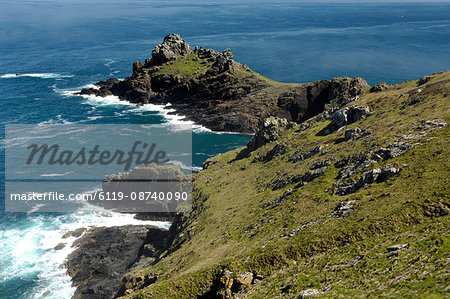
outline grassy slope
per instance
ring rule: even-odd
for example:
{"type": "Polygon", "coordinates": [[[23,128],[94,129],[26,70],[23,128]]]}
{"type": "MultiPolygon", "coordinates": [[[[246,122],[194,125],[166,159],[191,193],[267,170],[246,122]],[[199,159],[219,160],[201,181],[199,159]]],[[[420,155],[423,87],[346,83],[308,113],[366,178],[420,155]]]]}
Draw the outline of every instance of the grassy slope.
{"type": "Polygon", "coordinates": [[[290,145],[287,153],[268,162],[253,162],[255,155],[271,150],[275,143],[269,144],[254,152],[250,158],[232,162],[238,151],[232,151],[211,159],[217,163],[195,175],[194,209],[181,236],[185,241],[181,248],[166,256],[157,265],[141,270],[142,273],[161,273],[160,279],[154,284],[129,296],[139,298],[187,298],[202,295],[210,288],[214,279],[225,267],[235,274],[250,271],[261,275],[265,278],[243,290],[249,298],[276,297],[296,297],[300,291],[309,288],[326,290],[321,297],[336,297],[397,296],[441,298],[449,295],[449,275],[447,271],[450,258],[449,216],[438,216],[433,212],[434,207],[450,207],[449,183],[450,155],[449,127],[431,132],[425,137],[415,142],[420,143],[401,157],[388,160],[381,165],[391,163],[408,164],[399,175],[385,182],[372,184],[351,195],[341,196],[333,194],[332,186],[339,171],[332,164],[322,176],[296,190],[293,185],[274,191],[266,186],[276,178],[305,173],[313,163],[330,157],[337,158],[354,153],[368,152],[375,141],[378,147],[393,143],[393,137],[417,132],[416,128],[419,121],[441,118],[450,124],[450,72],[434,75],[433,80],[418,88],[415,82],[406,82],[389,91],[367,94],[351,104],[362,104],[370,107],[375,114],[348,127],[370,128],[373,134],[356,141],[336,142],[343,137],[345,129],[326,136],[315,135],[330,122],[310,120],[312,127],[302,132],[292,130],[276,142],[290,145]],[[287,158],[300,149],[309,151],[317,145],[323,145],[329,152],[298,163],[287,162],[287,158]],[[340,203],[348,200],[356,200],[354,211],[348,218],[328,217],[340,203]],[[291,187],[295,192],[277,207],[270,209],[261,206],[280,196],[291,187]],[[387,254],[386,246],[408,242],[411,247],[396,254],[387,254]],[[403,102],[415,98],[422,99],[419,103],[401,109],[403,102]],[[298,233],[292,237],[283,237],[299,227],[298,233]],[[318,220],[324,221],[314,224],[310,223],[318,220]],[[364,142],[375,137],[373,142],[364,142]]]}

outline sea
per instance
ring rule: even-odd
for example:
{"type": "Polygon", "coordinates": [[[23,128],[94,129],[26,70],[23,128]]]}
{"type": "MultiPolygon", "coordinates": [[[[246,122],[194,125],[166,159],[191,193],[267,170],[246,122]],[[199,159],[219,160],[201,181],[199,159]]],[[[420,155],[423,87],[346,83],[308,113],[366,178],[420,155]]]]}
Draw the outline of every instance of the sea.
{"type": "MultiPolygon", "coordinates": [[[[363,2],[348,3],[340,1],[317,2],[285,1],[215,1],[73,0],[0,0],[0,170],[0,298],[71,298],[75,290],[63,265],[71,250],[72,237],[65,241],[69,244],[61,251],[52,249],[60,242],[64,233],[77,228],[92,226],[112,226],[128,224],[150,224],[167,228],[171,223],[135,220],[134,215],[116,213],[91,205],[83,205],[77,211],[69,213],[4,213],[5,189],[5,126],[9,124],[33,124],[41,127],[63,124],[146,124],[166,126],[168,130],[189,121],[170,113],[167,106],[148,105],[136,107],[114,97],[76,96],[74,92],[97,81],[112,77],[123,79],[132,73],[132,62],[150,57],[152,48],[170,33],[178,33],[193,47],[197,45],[222,51],[230,47],[236,60],[249,66],[257,72],[274,80],[286,82],[307,82],[340,76],[361,77],[373,85],[383,81],[395,84],[433,73],[450,69],[450,2],[363,2]]],[[[192,123],[192,170],[199,171],[205,159],[244,146],[252,136],[212,131],[192,123]]]]}

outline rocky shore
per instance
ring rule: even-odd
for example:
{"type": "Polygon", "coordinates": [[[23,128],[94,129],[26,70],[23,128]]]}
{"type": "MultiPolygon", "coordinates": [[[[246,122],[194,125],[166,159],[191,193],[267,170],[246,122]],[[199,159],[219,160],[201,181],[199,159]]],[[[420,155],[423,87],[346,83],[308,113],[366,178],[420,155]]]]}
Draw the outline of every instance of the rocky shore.
{"type": "Polygon", "coordinates": [[[254,133],[265,118],[272,116],[280,117],[299,123],[323,111],[325,104],[332,102],[341,103],[358,97],[370,88],[362,78],[337,78],[301,84],[275,82],[253,71],[247,66],[234,61],[232,52],[228,49],[220,53],[214,50],[197,47],[191,49],[190,45],[177,34],[170,34],[165,37],[163,43],[154,48],[151,55],[145,62],[138,61],[134,63],[132,75],[121,81],[115,78],[95,83],[97,87],[84,89],[79,94],[105,97],[113,94],[123,100],[141,105],[150,103],[155,104],[171,104],[170,108],[187,119],[215,131],[223,131],[247,133],[254,133]]]}
{"type": "MultiPolygon", "coordinates": [[[[150,266],[159,260],[159,255],[168,247],[170,236],[170,231],[150,226],[134,226],[128,225],[126,226],[103,228],[92,228],[74,243],[75,250],[70,254],[66,263],[67,273],[72,277],[73,285],[77,288],[73,298],[84,298],[88,299],[93,298],[112,298],[117,296],[124,295],[125,288],[121,284],[122,276],[136,268],[141,268],[150,266]]],[[[142,283],[154,278],[142,278],[142,283]]],[[[125,279],[123,282],[128,283],[125,279]]]]}
{"type": "Polygon", "coordinates": [[[101,96],[113,95],[137,104],[171,104],[177,113],[216,131],[256,132],[246,147],[211,158],[204,162],[202,171],[193,175],[192,212],[183,214],[141,214],[140,217],[169,219],[173,222],[169,231],[147,226],[130,226],[92,229],[78,239],[66,265],[77,289],[74,298],[258,298],[365,297],[369,294],[374,297],[439,297],[448,294],[445,269],[448,261],[448,230],[450,209],[448,184],[450,72],[438,73],[394,86],[381,83],[371,88],[360,78],[338,78],[303,84],[285,84],[272,81],[235,62],[229,49],[223,52],[200,48],[193,49],[177,35],[171,34],[153,50],[151,59],[134,63],[132,75],[124,80],[111,79],[96,83],[98,88],[83,89],[80,93],[101,96]]]}

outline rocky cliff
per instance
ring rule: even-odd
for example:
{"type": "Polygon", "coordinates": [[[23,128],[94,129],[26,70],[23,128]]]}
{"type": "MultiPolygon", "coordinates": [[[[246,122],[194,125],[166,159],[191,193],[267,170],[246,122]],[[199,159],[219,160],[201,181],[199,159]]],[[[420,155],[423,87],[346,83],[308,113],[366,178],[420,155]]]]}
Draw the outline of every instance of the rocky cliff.
{"type": "MultiPolygon", "coordinates": [[[[150,264],[127,267],[108,279],[115,283],[116,296],[127,298],[319,298],[411,297],[443,298],[449,296],[449,265],[450,161],[450,71],[393,86],[383,85],[353,101],[327,104],[323,112],[298,124],[272,116],[261,123],[258,131],[246,147],[207,160],[202,171],[194,175],[193,207],[191,213],[181,215],[173,222],[167,247],[159,250],[150,264]]],[[[119,247],[122,241],[114,239],[109,243],[119,247]]]]}
{"type": "Polygon", "coordinates": [[[323,111],[325,104],[332,102],[341,103],[354,100],[370,88],[363,79],[342,77],[302,84],[295,84],[275,82],[256,73],[247,66],[234,61],[232,52],[228,49],[220,53],[214,50],[196,47],[192,50],[189,44],[177,34],[170,34],[164,38],[164,42],[154,48],[150,58],[144,62],[138,61],[134,63],[132,75],[121,81],[114,78],[95,83],[99,89],[93,88],[83,89],[80,94],[94,94],[98,96],[116,95],[122,100],[138,104],[172,104],[171,108],[188,119],[216,131],[228,131],[248,133],[254,133],[263,120],[270,116],[277,116],[299,123],[323,111]]]}

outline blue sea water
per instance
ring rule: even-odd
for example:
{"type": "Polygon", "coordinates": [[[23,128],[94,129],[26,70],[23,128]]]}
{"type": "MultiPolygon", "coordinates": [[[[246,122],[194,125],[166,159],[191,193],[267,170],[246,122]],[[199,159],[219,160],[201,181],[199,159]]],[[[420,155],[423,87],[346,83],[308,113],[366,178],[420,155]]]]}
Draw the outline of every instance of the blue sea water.
{"type": "MultiPolygon", "coordinates": [[[[71,96],[70,92],[108,77],[124,78],[130,74],[132,62],[150,57],[151,50],[167,33],[180,33],[192,46],[199,45],[220,50],[231,48],[237,61],[274,80],[289,82],[306,82],[338,76],[363,77],[372,85],[382,80],[393,84],[415,79],[426,74],[450,69],[450,3],[314,3],[266,1],[144,1],[138,0],[124,1],[0,0],[0,125],[20,123],[35,124],[79,123],[100,124],[162,124],[173,125],[180,120],[164,113],[160,107],[149,106],[138,108],[121,103],[114,99],[84,98],[71,96]],[[26,74],[17,78],[16,73],[26,74]]],[[[53,250],[65,232],[79,227],[94,226],[106,226],[143,223],[128,216],[90,207],[85,207],[72,214],[42,214],[0,213],[0,298],[70,298],[74,290],[61,265],[70,250],[68,245],[62,252],[53,250]]],[[[198,128],[193,131],[193,167],[199,167],[208,157],[245,145],[250,136],[235,134],[217,134],[198,128]]],[[[2,128],[0,135],[1,140],[0,167],[0,203],[4,203],[4,132],[2,128]]],[[[167,228],[169,223],[153,223],[167,228]]]]}

